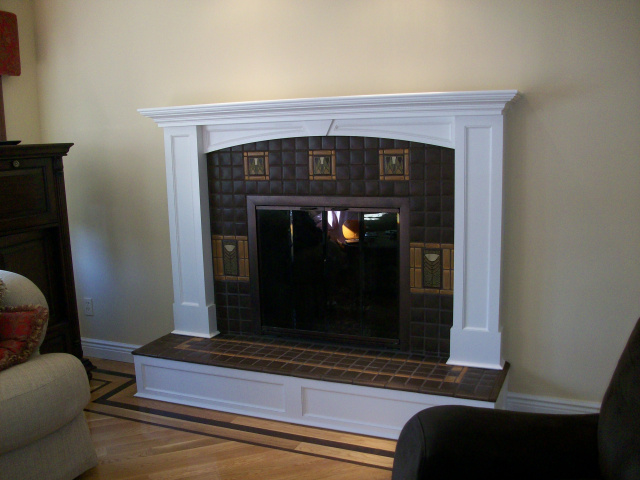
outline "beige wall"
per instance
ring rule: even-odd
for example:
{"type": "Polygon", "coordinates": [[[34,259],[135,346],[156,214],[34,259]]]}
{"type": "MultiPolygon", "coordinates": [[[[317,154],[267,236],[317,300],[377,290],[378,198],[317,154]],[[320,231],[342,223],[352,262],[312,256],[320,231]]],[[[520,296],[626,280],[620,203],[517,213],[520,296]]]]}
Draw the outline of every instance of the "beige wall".
{"type": "Polygon", "coordinates": [[[97,315],[82,319],[82,336],[140,345],[170,331],[172,296],[162,130],[136,112],[136,108],[284,98],[433,91],[517,89],[525,94],[509,113],[505,187],[503,316],[507,359],[512,363],[511,391],[599,402],[618,356],[640,309],[640,1],[466,1],[308,0],[204,0],[34,0],[37,82],[42,140],[49,142],[76,142],[65,166],[78,297],[93,297],[97,315]]]}

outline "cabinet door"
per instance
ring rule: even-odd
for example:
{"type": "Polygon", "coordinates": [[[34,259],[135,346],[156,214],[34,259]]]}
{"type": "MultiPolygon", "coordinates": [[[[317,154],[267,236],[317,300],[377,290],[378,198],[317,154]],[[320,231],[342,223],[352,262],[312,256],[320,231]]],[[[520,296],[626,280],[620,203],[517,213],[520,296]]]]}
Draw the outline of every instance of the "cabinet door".
{"type": "Polygon", "coordinates": [[[57,221],[56,201],[55,203],[52,165],[50,160],[37,158],[5,160],[0,161],[0,231],[16,230],[33,226],[50,224],[57,221]]]}
{"type": "Polygon", "coordinates": [[[56,228],[51,228],[10,235],[0,237],[0,269],[14,272],[22,275],[33,281],[43,293],[48,303],[50,314],[45,340],[40,351],[44,353],[57,352],[73,352],[71,327],[64,294],[64,287],[61,283],[60,275],[55,272],[60,272],[59,251],[56,228]]]}

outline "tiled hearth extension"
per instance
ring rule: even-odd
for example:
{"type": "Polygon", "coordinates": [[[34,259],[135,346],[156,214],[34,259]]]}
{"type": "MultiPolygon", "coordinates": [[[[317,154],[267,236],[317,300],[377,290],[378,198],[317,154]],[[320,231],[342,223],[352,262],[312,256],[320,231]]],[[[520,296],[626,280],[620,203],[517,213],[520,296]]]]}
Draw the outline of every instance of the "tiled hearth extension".
{"type": "Polygon", "coordinates": [[[205,365],[348,384],[490,402],[496,401],[507,376],[509,363],[501,370],[446,365],[446,359],[391,351],[331,345],[320,343],[224,334],[210,339],[172,334],[168,334],[134,351],[134,355],[205,365]]]}

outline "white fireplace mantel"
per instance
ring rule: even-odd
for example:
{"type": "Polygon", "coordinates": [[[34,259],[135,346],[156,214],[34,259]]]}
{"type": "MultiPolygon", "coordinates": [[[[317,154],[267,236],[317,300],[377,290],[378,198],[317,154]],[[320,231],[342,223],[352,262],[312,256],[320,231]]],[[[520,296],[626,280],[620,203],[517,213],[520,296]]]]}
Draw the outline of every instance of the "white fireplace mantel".
{"type": "Polygon", "coordinates": [[[211,338],[218,334],[214,298],[206,153],[228,147],[256,141],[303,136],[346,135],[392,138],[455,148],[454,305],[449,364],[499,369],[503,367],[500,313],[502,210],[503,116],[506,106],[518,97],[517,90],[472,92],[432,93],[322,98],[232,103],[145,109],[138,110],[141,114],[154,120],[164,131],[174,293],[174,333],[211,338]]]}

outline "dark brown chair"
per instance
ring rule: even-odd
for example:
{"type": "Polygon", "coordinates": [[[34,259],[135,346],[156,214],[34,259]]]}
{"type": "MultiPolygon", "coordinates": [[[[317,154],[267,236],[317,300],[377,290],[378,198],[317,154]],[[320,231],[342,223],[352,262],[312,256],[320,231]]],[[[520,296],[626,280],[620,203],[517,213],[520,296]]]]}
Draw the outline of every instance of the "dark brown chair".
{"type": "Polygon", "coordinates": [[[409,420],[400,434],[394,460],[392,480],[473,478],[510,479],[601,479],[640,480],[640,319],[636,325],[619,361],[603,400],[599,414],[577,415],[538,414],[457,406],[434,407],[421,411],[409,420]]]}

